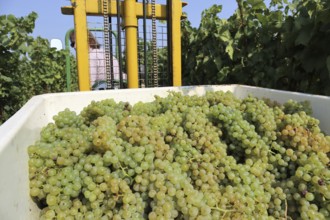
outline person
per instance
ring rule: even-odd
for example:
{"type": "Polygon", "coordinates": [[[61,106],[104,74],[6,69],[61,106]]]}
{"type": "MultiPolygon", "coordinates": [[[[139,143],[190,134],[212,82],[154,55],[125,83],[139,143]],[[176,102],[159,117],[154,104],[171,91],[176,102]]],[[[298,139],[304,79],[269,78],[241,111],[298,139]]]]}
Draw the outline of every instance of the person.
{"type": "MultiPolygon", "coordinates": [[[[92,90],[102,90],[107,89],[107,81],[106,83],[107,77],[106,70],[105,51],[101,46],[101,45],[90,31],[88,31],[89,58],[90,76],[90,85],[92,85],[92,90]]],[[[117,86],[120,80],[119,67],[119,63],[117,59],[113,55],[113,71],[114,81],[117,86]]],[[[70,33],[70,37],[71,47],[75,49],[76,49],[76,45],[75,43],[76,39],[75,35],[75,31],[74,31],[70,33]]],[[[127,80],[127,74],[123,72],[123,81],[126,82],[127,80]]]]}

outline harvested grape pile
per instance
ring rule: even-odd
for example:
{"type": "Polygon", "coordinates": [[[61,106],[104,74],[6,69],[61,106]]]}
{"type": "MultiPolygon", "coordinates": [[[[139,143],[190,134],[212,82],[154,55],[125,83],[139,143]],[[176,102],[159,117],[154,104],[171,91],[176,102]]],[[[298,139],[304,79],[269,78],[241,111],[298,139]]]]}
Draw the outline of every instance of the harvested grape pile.
{"type": "Polygon", "coordinates": [[[216,219],[330,219],[330,174],[329,165],[330,137],[321,132],[318,120],[310,116],[311,109],[304,103],[289,101],[283,105],[267,100],[261,100],[250,96],[242,100],[235,98],[233,94],[228,92],[209,92],[203,96],[186,96],[171,91],[166,98],[156,97],[155,101],[148,103],[138,103],[133,106],[123,102],[117,103],[110,99],[92,103],[83,109],[79,115],[67,109],[54,116],[54,121],[42,129],[40,140],[28,147],[29,159],[30,194],[41,209],[41,219],[158,219],[216,219]]]}

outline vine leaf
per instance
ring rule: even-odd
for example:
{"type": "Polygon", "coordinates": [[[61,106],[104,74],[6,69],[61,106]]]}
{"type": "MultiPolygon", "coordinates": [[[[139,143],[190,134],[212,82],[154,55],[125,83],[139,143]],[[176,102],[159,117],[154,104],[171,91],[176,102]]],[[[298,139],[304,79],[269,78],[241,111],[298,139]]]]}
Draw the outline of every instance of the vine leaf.
{"type": "Polygon", "coordinates": [[[247,0],[247,4],[248,3],[255,9],[265,9],[266,7],[265,2],[264,4],[264,0],[247,0]]]}
{"type": "Polygon", "coordinates": [[[183,85],[191,85],[205,83],[210,81],[214,84],[237,83],[293,91],[324,95],[330,95],[329,81],[330,77],[330,56],[328,48],[329,42],[330,13],[329,0],[296,0],[292,1],[286,0],[236,0],[237,6],[235,12],[227,19],[220,19],[219,12],[220,7],[214,6],[202,13],[202,21],[198,28],[193,28],[184,23],[182,42],[182,57],[183,85]],[[216,70],[218,75],[213,75],[216,70]],[[265,3],[270,7],[264,7],[265,3]]]}
{"type": "Polygon", "coordinates": [[[330,78],[330,56],[328,56],[326,62],[329,75],[330,78]]]}
{"type": "MultiPolygon", "coordinates": [[[[65,64],[66,56],[69,52],[65,50],[56,51],[54,48],[50,48],[49,40],[39,37],[35,38],[30,35],[33,31],[37,14],[33,12],[24,17],[16,17],[13,15],[1,15],[0,18],[0,104],[0,125],[24,105],[32,96],[45,93],[56,92],[64,92],[66,87],[66,77],[65,64]]],[[[77,79],[75,58],[70,55],[70,70],[72,78],[71,84],[77,88],[77,79]]]]}
{"type": "Polygon", "coordinates": [[[0,80],[1,80],[5,82],[12,82],[13,80],[11,78],[0,74],[0,80]]]}
{"type": "Polygon", "coordinates": [[[231,60],[233,59],[233,55],[234,51],[232,44],[231,43],[227,45],[225,50],[226,52],[229,56],[231,60]]]}
{"type": "Polygon", "coordinates": [[[306,46],[307,46],[312,36],[312,30],[309,28],[306,27],[302,29],[299,34],[295,42],[296,45],[301,45],[299,44],[306,46]]]}

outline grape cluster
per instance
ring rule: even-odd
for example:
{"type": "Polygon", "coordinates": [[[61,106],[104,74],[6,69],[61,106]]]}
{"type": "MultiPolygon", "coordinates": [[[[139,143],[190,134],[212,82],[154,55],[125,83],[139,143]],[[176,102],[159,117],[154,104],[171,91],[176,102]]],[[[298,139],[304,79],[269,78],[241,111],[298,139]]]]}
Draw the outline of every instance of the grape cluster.
{"type": "Polygon", "coordinates": [[[54,116],[54,122],[49,124],[42,129],[40,139],[28,147],[29,161],[30,194],[41,209],[40,219],[146,219],[154,220],[169,219],[201,219],[330,219],[330,213],[330,138],[320,130],[318,120],[310,116],[311,108],[304,103],[299,103],[291,100],[283,105],[267,100],[263,100],[250,96],[243,99],[236,98],[231,92],[208,92],[203,96],[188,96],[173,91],[163,98],[156,95],[154,101],[147,103],[139,102],[133,106],[123,102],[116,103],[111,99],[91,103],[78,114],[67,109],[54,116]]]}

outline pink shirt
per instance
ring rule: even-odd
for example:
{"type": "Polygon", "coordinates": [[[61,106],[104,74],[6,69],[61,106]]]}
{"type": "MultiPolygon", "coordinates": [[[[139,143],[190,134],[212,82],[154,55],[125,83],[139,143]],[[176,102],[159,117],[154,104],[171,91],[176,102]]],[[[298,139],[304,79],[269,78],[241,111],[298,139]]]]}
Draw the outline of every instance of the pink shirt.
{"type": "MultiPolygon", "coordinates": [[[[90,80],[91,86],[94,85],[95,81],[102,80],[107,80],[106,73],[105,58],[105,54],[104,49],[100,48],[101,49],[95,49],[89,48],[89,56],[90,76],[90,80]]],[[[118,60],[114,57],[113,58],[113,66],[114,80],[118,80],[118,82],[120,78],[119,73],[119,64],[118,60]]],[[[127,81],[127,74],[123,72],[123,80],[127,81]]]]}

